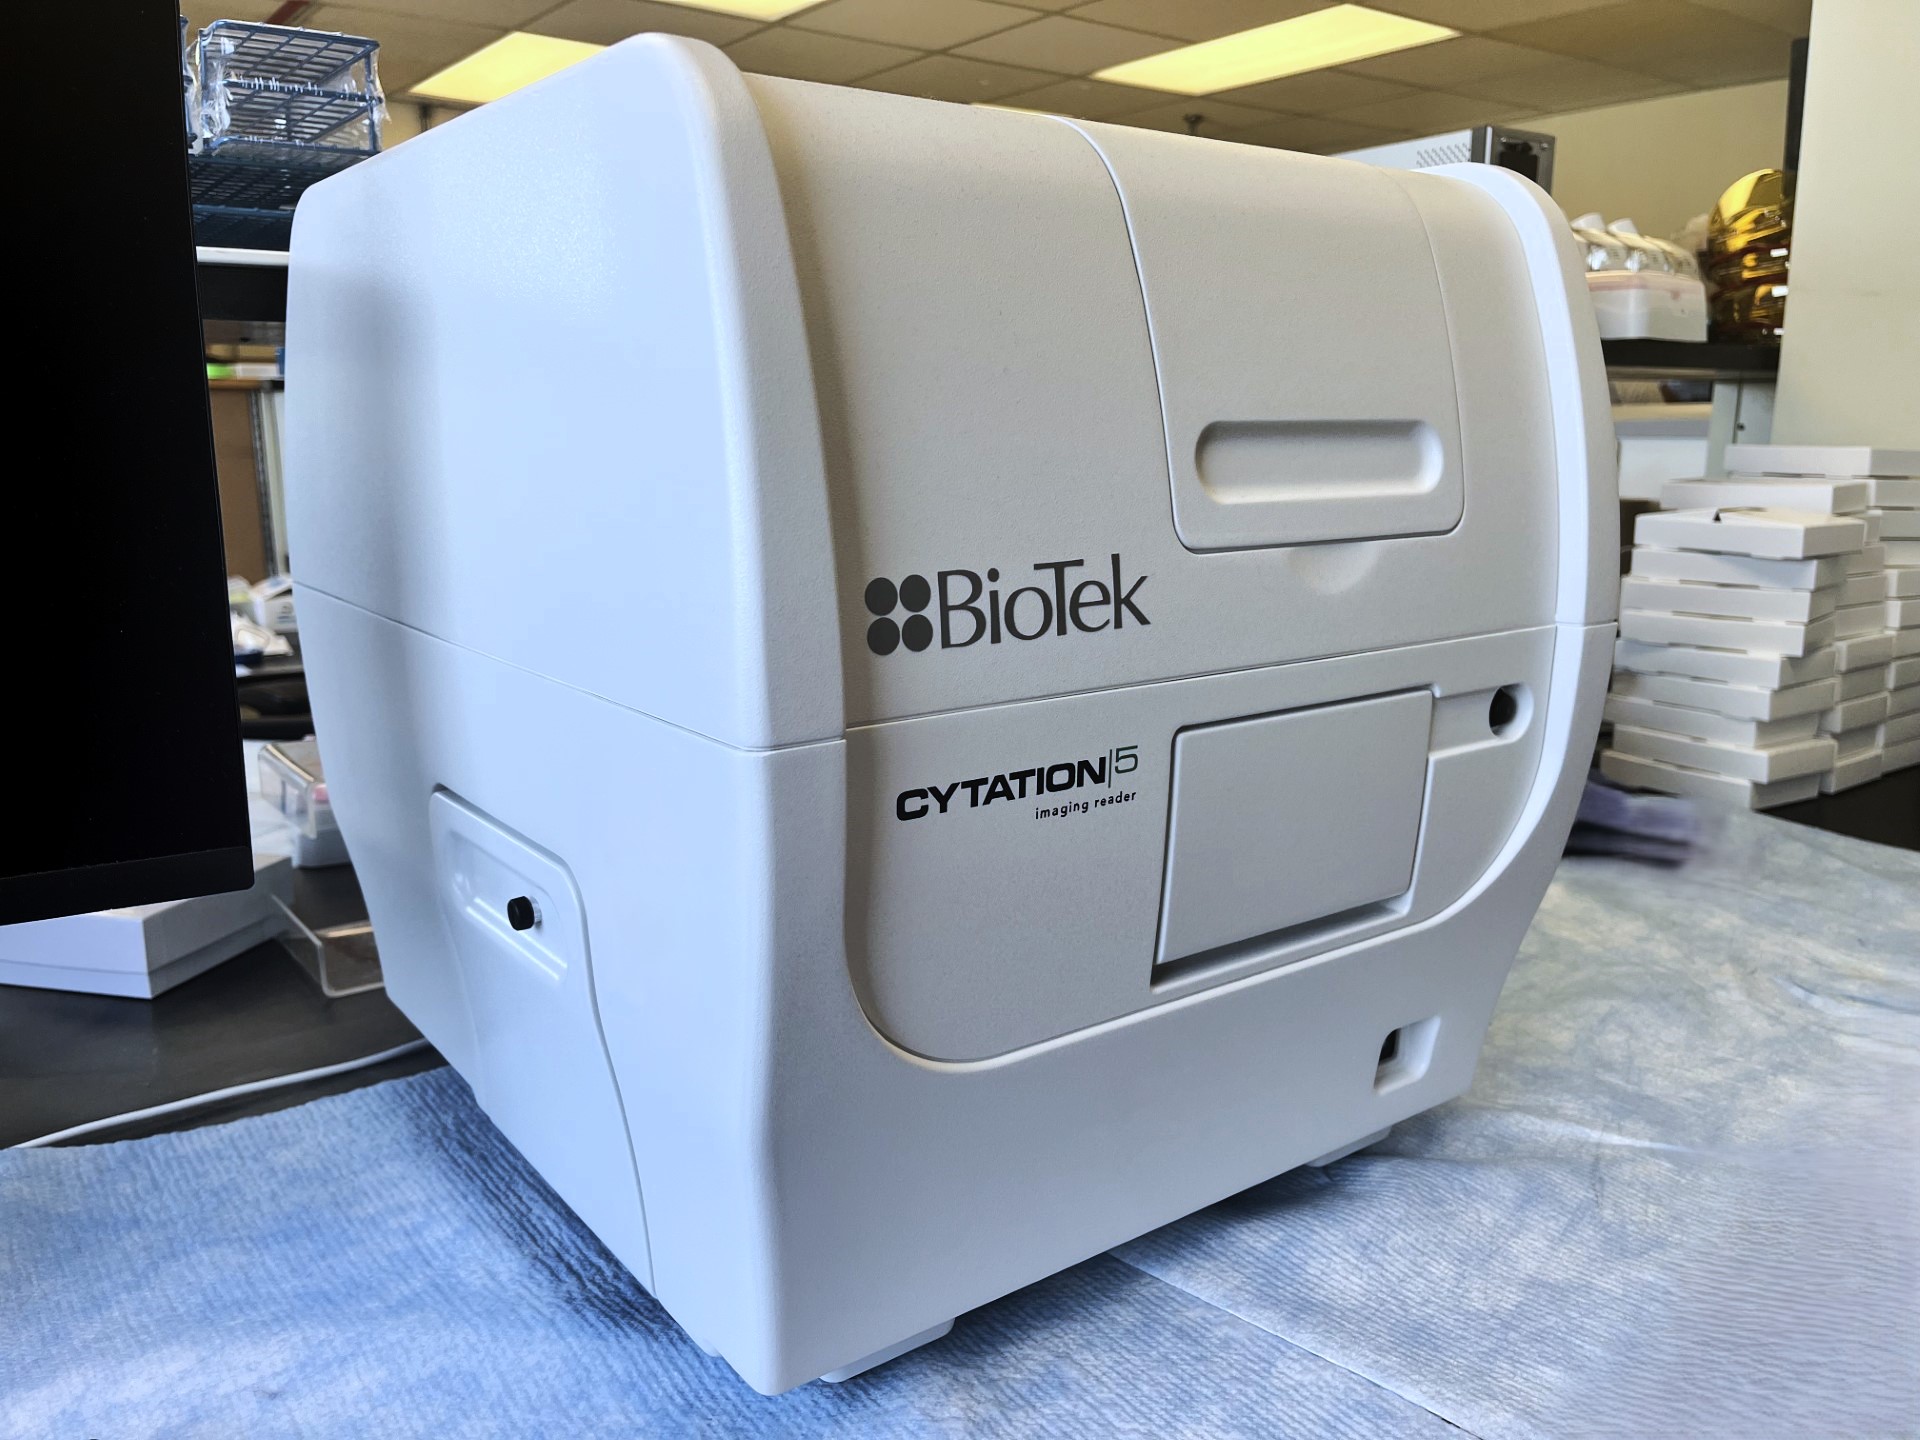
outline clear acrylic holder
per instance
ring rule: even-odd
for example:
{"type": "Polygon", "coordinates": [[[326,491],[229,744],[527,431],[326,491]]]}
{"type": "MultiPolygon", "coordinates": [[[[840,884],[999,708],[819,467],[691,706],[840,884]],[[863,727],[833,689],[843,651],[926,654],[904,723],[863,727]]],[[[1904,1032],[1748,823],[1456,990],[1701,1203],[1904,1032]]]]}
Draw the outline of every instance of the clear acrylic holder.
{"type": "Polygon", "coordinates": [[[275,899],[291,927],[280,939],[326,996],[333,998],[384,988],[384,978],[370,921],[362,920],[324,927],[316,931],[303,922],[283,900],[275,899]]]}

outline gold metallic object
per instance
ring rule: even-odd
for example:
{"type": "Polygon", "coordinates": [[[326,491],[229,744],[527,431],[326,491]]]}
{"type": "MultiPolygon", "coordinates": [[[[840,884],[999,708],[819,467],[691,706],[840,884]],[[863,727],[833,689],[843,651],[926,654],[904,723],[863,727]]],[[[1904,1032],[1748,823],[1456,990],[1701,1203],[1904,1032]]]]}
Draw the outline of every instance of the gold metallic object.
{"type": "Polygon", "coordinates": [[[1783,331],[1793,204],[1793,176],[1775,168],[1744,175],[1723,193],[1710,217],[1706,255],[1706,277],[1715,288],[1711,309],[1714,339],[1777,343],[1783,331]]]}

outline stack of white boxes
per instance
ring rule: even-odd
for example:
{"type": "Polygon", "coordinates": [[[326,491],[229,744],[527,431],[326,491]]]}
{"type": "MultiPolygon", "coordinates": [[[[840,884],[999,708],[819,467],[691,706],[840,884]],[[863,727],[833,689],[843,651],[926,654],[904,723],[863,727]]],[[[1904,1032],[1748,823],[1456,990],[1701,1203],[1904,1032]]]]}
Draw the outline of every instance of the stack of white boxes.
{"type": "Polygon", "coordinates": [[[1726,451],[1728,471],[1782,484],[1859,482],[1866,487],[1866,543],[1850,564],[1835,613],[1836,670],[1842,686],[1836,707],[1823,717],[1822,729],[1837,740],[1836,770],[1822,788],[1835,791],[1920,762],[1920,622],[1920,451],[1860,446],[1733,446],[1726,451]]]}
{"type": "Polygon", "coordinates": [[[1757,809],[1813,798],[1834,769],[1839,746],[1820,726],[1840,705],[1839,658],[1851,650],[1835,642],[1836,615],[1850,566],[1865,546],[1866,522],[1860,512],[1867,507],[1869,488],[1859,481],[1763,482],[1676,482],[1667,502],[1697,507],[1639,516],[1630,573],[1623,582],[1615,677],[1604,715],[1613,723],[1612,745],[1601,754],[1601,774],[1621,784],[1679,794],[1723,796],[1757,809]]]}

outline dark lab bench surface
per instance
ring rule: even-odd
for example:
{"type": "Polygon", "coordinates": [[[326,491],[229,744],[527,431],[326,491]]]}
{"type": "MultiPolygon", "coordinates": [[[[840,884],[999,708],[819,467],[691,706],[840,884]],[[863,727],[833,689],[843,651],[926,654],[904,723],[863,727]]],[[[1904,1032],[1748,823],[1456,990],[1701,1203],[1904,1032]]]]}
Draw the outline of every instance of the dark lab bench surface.
{"type": "MultiPolygon", "coordinates": [[[[284,947],[270,940],[150,1000],[0,985],[0,1148],[82,1123],[240,1084],[353,1060],[420,1038],[417,1031],[380,990],[329,1000],[284,947]]],[[[193,1128],[267,1112],[445,1063],[429,1048],[371,1067],[96,1132],[67,1143],[88,1144],[193,1128]]],[[[309,924],[324,925],[358,901],[350,872],[297,871],[294,907],[309,924]]]]}

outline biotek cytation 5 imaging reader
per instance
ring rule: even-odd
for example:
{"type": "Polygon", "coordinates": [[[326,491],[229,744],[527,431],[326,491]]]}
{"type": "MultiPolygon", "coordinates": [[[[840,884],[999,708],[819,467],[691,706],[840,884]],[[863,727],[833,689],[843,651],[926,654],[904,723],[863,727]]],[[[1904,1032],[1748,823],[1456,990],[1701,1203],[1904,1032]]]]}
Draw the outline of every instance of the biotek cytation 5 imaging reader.
{"type": "Polygon", "coordinates": [[[463,1075],[500,1129],[690,1334],[763,1392],[852,1373],[943,1333],[953,1316],[1290,1168],[1340,1155],[1466,1088],[1504,977],[1561,851],[1597,728],[1613,633],[1617,541],[1606,384],[1566,222],[1527,180],[1485,165],[1422,174],[1125,128],[743,75],[703,44],[642,36],[352,169],[309,192],[294,227],[288,330],[288,473],[299,617],[332,798],[369,903],[394,999],[463,1075]]]}

